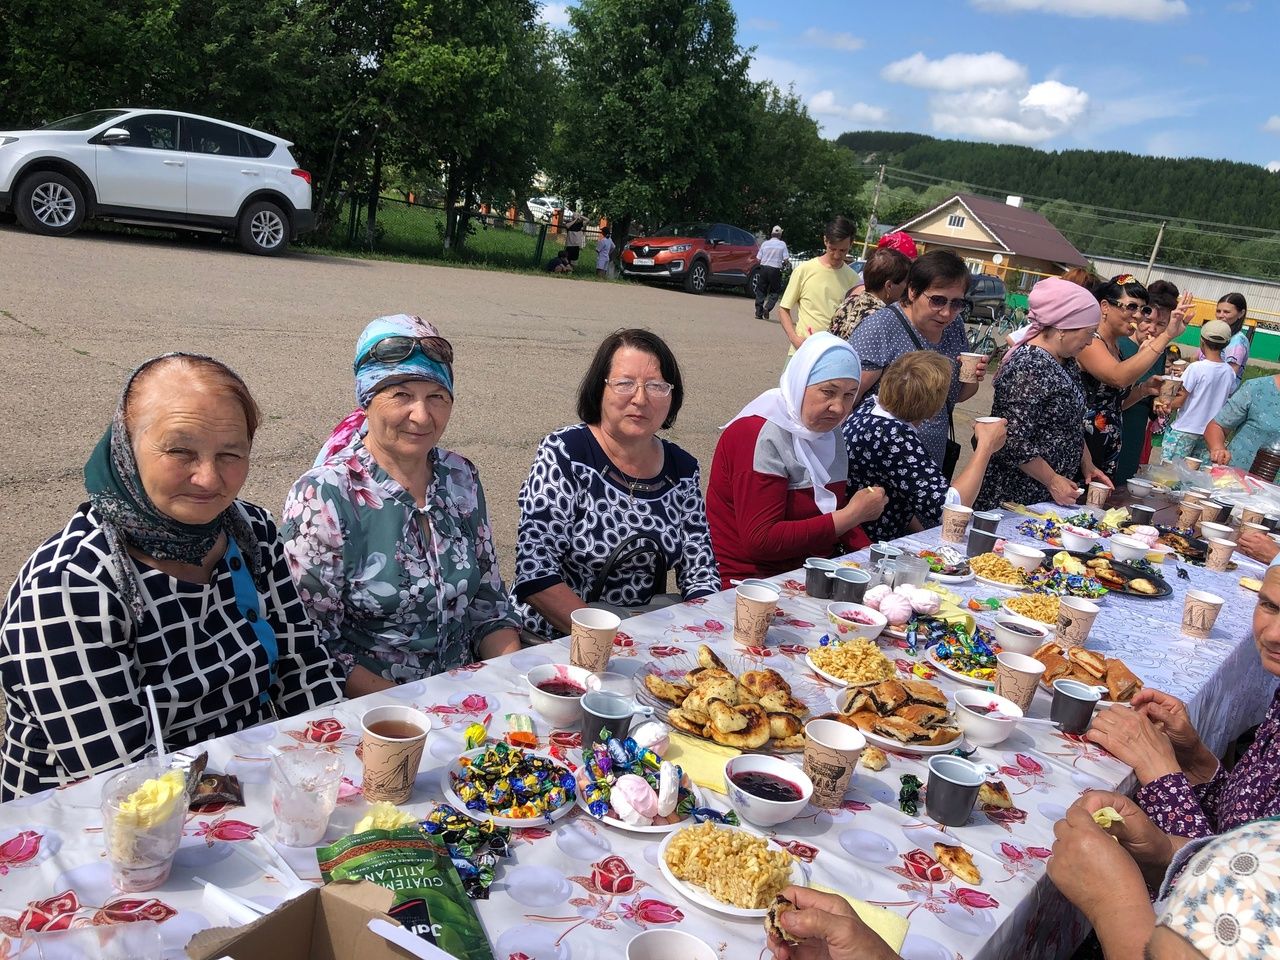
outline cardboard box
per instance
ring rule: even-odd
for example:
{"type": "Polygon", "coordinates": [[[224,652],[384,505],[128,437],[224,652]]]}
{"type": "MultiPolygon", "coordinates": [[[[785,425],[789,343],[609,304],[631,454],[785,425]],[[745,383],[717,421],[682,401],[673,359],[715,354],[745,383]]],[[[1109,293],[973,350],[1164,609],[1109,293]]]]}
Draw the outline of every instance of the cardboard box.
{"type": "Polygon", "coordinates": [[[366,881],[355,883],[334,883],[296,897],[253,923],[239,928],[214,928],[197,933],[186,946],[187,955],[194,960],[314,960],[407,960],[415,955],[390,943],[367,928],[370,920],[380,918],[398,926],[385,915],[396,897],[393,891],[366,881]]]}

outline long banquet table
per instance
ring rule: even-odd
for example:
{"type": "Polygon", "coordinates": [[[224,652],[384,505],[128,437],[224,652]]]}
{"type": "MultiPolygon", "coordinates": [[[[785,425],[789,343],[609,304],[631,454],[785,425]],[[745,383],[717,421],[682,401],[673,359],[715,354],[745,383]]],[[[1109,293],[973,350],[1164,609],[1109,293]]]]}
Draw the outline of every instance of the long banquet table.
{"type": "MultiPolygon", "coordinates": [[[[270,907],[282,901],[287,881],[277,871],[262,871],[273,830],[269,784],[270,748],[320,747],[345,757],[347,775],[328,838],[343,836],[368,807],[360,794],[359,715],[377,703],[413,703],[434,718],[424,762],[409,809],[424,813],[440,800],[439,768],[461,752],[464,727],[487,717],[492,734],[504,734],[506,713],[532,714],[541,746],[574,752],[577,731],[553,731],[531,711],[522,674],[539,663],[567,660],[567,646],[554,643],[209,742],[210,769],[237,774],[245,786],[246,806],[190,815],[173,875],[149,895],[114,893],[103,853],[98,803],[103,777],[0,806],[0,957],[26,929],[59,929],[71,924],[156,919],[170,956],[179,956],[190,935],[220,920],[203,906],[198,876],[270,907]]],[[[913,960],[1067,956],[1085,935],[1084,921],[1056,892],[1045,873],[1054,823],[1083,791],[1094,788],[1132,789],[1132,770],[1090,744],[1040,726],[1025,726],[998,748],[978,750],[976,759],[995,763],[1015,802],[1014,810],[981,808],[964,827],[941,829],[926,817],[899,813],[897,795],[903,773],[928,778],[924,760],[896,753],[881,773],[859,768],[841,809],[809,809],[769,832],[798,856],[810,880],[897,912],[911,921],[902,955],[913,960]],[[960,842],[974,854],[983,882],[970,886],[956,880],[931,857],[934,842],[960,842]]],[[[601,826],[579,809],[557,824],[517,830],[512,858],[501,862],[490,899],[476,903],[497,960],[616,960],[628,938],[644,928],[674,926],[711,943],[723,958],[767,956],[761,924],[708,913],[667,884],[657,866],[658,838],[601,826]]],[[[1248,630],[1255,598],[1237,585],[1240,575],[1260,575],[1258,565],[1242,560],[1240,571],[1220,574],[1189,566],[1189,582],[1163,567],[1174,596],[1157,601],[1108,596],[1087,646],[1121,658],[1148,684],[1187,699],[1201,733],[1216,751],[1263,716],[1275,682],[1260,669],[1248,630]],[[1191,640],[1178,631],[1185,590],[1193,585],[1227,599],[1209,640],[1191,640]]],[[[807,598],[799,573],[774,578],[784,594],[764,648],[743,648],[732,641],[734,601],[731,591],[625,621],[610,669],[632,673],[651,660],[679,664],[705,642],[723,654],[777,668],[803,697],[833,703],[837,690],[808,670],[802,657],[825,631],[824,601],[807,598]]],[[[305,881],[319,882],[314,853],[274,846],[305,881]]],[[[1011,595],[972,582],[949,588],[966,598],[1011,595]]],[[[939,543],[936,529],[903,540],[915,548],[939,543]]],[[[913,666],[905,649],[888,649],[903,671],[913,666]]],[[[1048,696],[1040,691],[1030,715],[1047,716],[1048,696]]],[[[1017,541],[1016,517],[1007,517],[999,533],[1017,541]]],[[[726,797],[708,793],[712,805],[727,810],[726,797]]],[[[950,692],[958,686],[940,674],[934,681],[950,692]]]]}

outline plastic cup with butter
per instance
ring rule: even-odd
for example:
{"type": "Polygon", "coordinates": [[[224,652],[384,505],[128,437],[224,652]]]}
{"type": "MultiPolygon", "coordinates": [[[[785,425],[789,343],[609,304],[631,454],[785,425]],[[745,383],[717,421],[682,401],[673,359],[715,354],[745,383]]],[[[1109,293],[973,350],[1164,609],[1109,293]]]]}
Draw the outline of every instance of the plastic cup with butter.
{"type": "Polygon", "coordinates": [[[148,759],[114,776],[104,785],[101,802],[106,856],[111,868],[113,885],[121,892],[139,892],[153,889],[166,881],[181,840],[190,796],[186,770],[148,759]]]}

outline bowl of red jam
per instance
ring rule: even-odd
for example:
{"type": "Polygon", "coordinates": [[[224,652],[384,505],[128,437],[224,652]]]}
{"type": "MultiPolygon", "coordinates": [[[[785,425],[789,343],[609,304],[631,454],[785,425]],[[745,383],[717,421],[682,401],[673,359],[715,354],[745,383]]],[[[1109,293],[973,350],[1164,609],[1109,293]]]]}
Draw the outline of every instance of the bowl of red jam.
{"type": "Polygon", "coordinates": [[[799,766],[777,757],[757,754],[744,754],[726,761],[724,772],[726,791],[733,808],[743,820],[758,826],[773,826],[792,819],[800,813],[808,803],[813,791],[813,783],[799,766]]]}
{"type": "Polygon", "coordinates": [[[581,698],[587,690],[587,681],[593,675],[585,669],[568,664],[544,664],[533,667],[526,676],[532,708],[550,724],[558,728],[574,727],[582,722],[581,698]]]}

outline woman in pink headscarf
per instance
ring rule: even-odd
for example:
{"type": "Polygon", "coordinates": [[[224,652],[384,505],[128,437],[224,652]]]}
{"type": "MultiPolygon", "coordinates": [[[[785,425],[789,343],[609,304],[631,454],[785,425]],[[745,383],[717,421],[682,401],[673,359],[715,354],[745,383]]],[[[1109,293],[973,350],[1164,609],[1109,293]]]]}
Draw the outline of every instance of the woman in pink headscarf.
{"type": "Polygon", "coordinates": [[[1047,278],[1037,283],[1029,295],[1029,329],[1026,337],[1007,355],[994,381],[994,397],[991,415],[1007,419],[1007,443],[993,456],[975,506],[985,510],[1006,501],[1030,504],[1051,501],[1064,506],[1076,502],[1081,484],[1095,480],[1112,485],[1103,473],[1094,466],[1084,440],[1086,402],[1075,357],[1090,342],[1102,316],[1098,302],[1084,287],[1058,278],[1047,278]]]}

